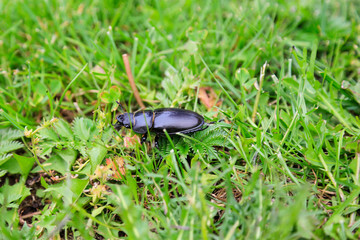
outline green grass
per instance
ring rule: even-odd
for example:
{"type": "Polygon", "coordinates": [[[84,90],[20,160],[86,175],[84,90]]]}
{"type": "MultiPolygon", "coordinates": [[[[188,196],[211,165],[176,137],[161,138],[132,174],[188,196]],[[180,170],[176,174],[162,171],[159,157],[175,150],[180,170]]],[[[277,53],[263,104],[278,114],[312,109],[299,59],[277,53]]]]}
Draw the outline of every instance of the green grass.
{"type": "Polygon", "coordinates": [[[360,235],[359,195],[360,191],[360,60],[360,3],[355,0],[325,1],[204,1],[108,1],[16,1],[5,0],[0,3],[0,239],[80,239],[112,239],[117,238],[140,239],[358,239],[360,235]],[[129,112],[139,109],[129,83],[121,56],[128,52],[137,88],[148,108],[179,107],[195,111],[203,115],[208,122],[226,119],[203,131],[188,135],[161,138],[159,150],[153,147],[154,135],[148,143],[139,146],[131,130],[114,131],[112,125],[119,110],[115,101],[119,99],[129,112]],[[221,103],[208,110],[199,98],[199,87],[212,87],[221,103]],[[116,172],[123,174],[121,179],[115,180],[109,175],[116,172]],[[116,167],[106,163],[106,158],[121,163],[116,167]]]}

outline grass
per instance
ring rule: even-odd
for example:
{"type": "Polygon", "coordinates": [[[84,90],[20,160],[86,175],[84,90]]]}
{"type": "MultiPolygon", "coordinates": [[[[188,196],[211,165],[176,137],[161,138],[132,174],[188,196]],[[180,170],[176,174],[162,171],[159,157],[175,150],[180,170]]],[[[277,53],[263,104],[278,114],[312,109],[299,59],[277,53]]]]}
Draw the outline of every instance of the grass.
{"type": "Polygon", "coordinates": [[[5,1],[0,2],[0,72],[0,235],[2,239],[79,239],[112,239],[116,238],[147,239],[358,239],[360,235],[359,197],[360,191],[360,94],[359,71],[360,21],[358,1],[265,1],[147,1],[5,1]],[[119,100],[129,112],[139,110],[121,56],[125,53],[129,54],[132,71],[141,98],[148,108],[179,107],[195,111],[203,115],[207,122],[226,119],[194,134],[159,138],[160,149],[153,148],[154,136],[144,145],[137,144],[138,137],[130,130],[114,131],[112,125],[119,110],[115,101],[119,100]]]}

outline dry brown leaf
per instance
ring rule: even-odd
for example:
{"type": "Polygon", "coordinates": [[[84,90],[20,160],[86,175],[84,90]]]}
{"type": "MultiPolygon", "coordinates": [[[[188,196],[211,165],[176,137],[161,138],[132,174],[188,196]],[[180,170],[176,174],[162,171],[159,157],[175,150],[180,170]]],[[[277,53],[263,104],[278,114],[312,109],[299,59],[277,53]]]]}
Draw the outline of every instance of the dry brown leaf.
{"type": "MultiPolygon", "coordinates": [[[[223,103],[222,102],[221,100],[217,101],[218,97],[213,88],[209,87],[200,87],[198,96],[201,102],[207,109],[209,111],[215,106],[219,106],[223,103]]],[[[216,111],[217,111],[217,109],[213,109],[216,111]]]]}
{"type": "Polygon", "coordinates": [[[106,163],[108,168],[113,172],[112,177],[115,180],[119,180],[123,179],[123,176],[125,176],[126,172],[124,159],[121,157],[116,156],[113,160],[109,158],[106,159],[106,163]]]}
{"type": "Polygon", "coordinates": [[[131,137],[125,136],[124,139],[124,146],[127,148],[136,148],[134,147],[138,144],[140,144],[140,139],[138,135],[135,135],[131,137]]]}

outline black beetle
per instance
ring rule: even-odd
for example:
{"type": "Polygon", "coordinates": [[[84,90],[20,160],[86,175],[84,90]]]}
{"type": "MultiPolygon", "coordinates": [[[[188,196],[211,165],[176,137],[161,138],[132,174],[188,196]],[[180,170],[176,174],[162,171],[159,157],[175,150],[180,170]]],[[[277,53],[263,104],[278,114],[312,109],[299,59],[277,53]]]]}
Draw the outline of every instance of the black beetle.
{"type": "MultiPolygon", "coordinates": [[[[133,113],[124,113],[117,116],[117,121],[114,126],[116,130],[120,130],[123,125],[126,128],[130,128],[137,133],[144,134],[141,140],[142,144],[147,138],[148,130],[157,134],[155,141],[155,145],[157,148],[157,138],[159,134],[164,134],[164,128],[169,135],[180,133],[185,134],[204,130],[209,126],[205,122],[203,117],[197,113],[189,110],[180,109],[176,108],[158,108],[160,109],[140,111],[133,113]]],[[[121,106],[119,102],[119,106],[121,106]]]]}

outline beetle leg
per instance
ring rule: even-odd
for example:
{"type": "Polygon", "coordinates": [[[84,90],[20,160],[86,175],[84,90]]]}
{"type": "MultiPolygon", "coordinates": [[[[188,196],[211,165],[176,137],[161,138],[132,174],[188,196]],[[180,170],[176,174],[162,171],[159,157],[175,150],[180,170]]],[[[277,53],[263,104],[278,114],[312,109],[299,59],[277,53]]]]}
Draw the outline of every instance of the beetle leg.
{"type": "Polygon", "coordinates": [[[159,135],[156,135],[155,138],[155,146],[158,150],[159,148],[159,143],[158,145],[159,135]]]}
{"type": "Polygon", "coordinates": [[[117,129],[117,131],[121,129],[122,125],[122,123],[121,125],[118,121],[114,124],[113,125],[115,129],[116,131],[117,129]]]}
{"type": "Polygon", "coordinates": [[[142,136],[141,141],[141,146],[147,139],[147,133],[146,133],[142,136]]]}
{"type": "Polygon", "coordinates": [[[226,120],[223,119],[221,119],[217,121],[210,122],[207,124],[214,124],[220,122],[224,122],[226,120]]]}

